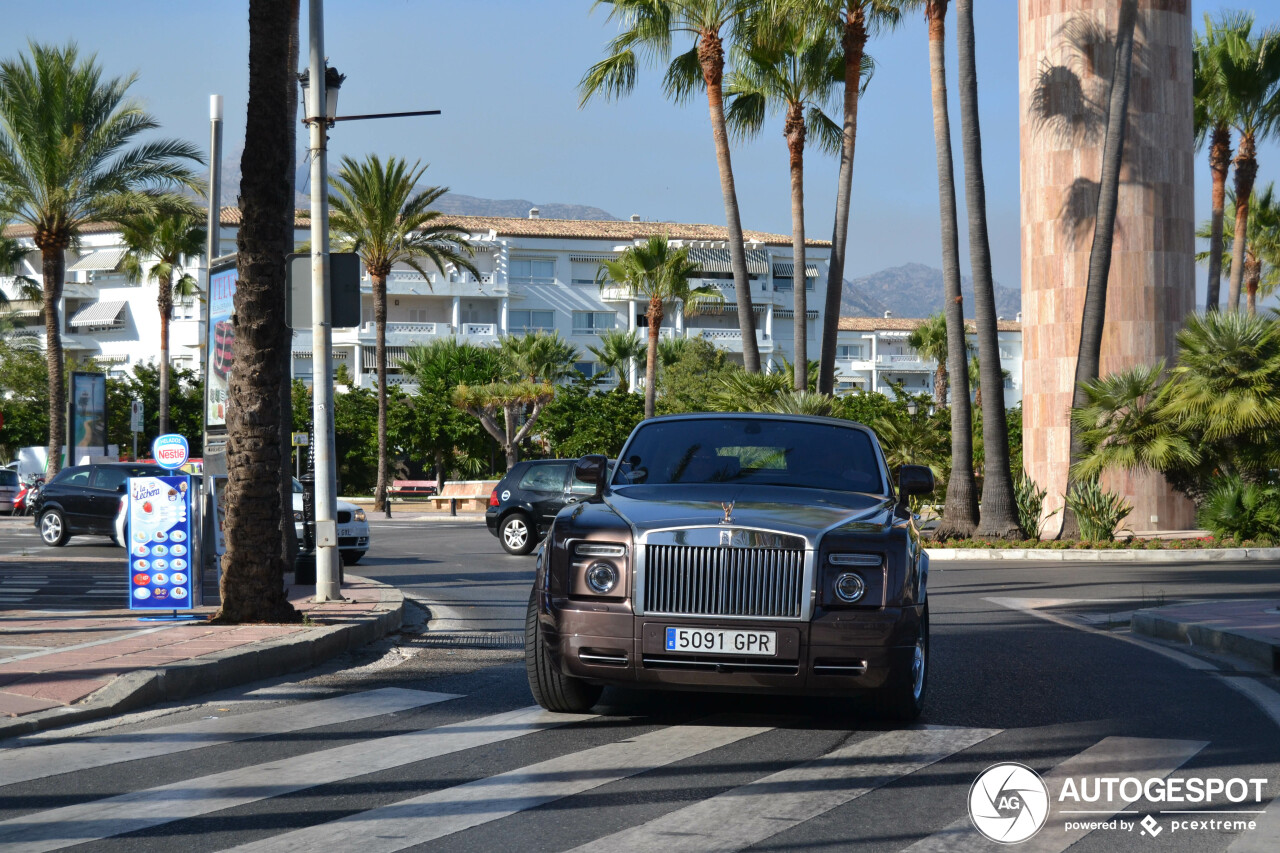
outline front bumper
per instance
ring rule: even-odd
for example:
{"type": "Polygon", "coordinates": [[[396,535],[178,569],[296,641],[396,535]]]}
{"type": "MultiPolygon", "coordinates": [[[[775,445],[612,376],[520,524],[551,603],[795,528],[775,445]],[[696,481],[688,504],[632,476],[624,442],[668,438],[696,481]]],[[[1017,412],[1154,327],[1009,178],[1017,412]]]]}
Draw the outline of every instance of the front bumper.
{"type": "Polygon", "coordinates": [[[894,669],[909,667],[923,607],[884,608],[872,611],[819,611],[810,622],[679,617],[635,616],[626,604],[588,606],[568,599],[555,599],[544,593],[540,597],[539,615],[545,638],[563,673],[594,682],[624,686],[715,691],[837,695],[881,687],[894,669]],[[777,631],[778,655],[770,657],[680,654],[666,651],[663,642],[667,626],[777,631]]]}

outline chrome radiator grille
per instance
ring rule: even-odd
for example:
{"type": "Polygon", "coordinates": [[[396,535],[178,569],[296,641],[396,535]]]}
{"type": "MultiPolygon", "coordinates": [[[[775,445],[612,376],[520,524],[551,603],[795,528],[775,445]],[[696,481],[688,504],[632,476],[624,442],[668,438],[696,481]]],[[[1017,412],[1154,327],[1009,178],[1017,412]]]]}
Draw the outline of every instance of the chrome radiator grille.
{"type": "Polygon", "coordinates": [[[795,549],[714,547],[667,545],[647,545],[644,573],[644,608],[646,613],[799,618],[802,612],[805,551],[795,549]]]}

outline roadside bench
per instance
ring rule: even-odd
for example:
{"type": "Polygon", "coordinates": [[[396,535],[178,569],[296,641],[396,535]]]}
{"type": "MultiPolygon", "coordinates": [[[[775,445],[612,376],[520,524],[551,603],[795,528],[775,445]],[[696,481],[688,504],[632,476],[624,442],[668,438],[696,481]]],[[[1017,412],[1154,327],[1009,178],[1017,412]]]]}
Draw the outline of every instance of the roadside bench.
{"type": "Polygon", "coordinates": [[[433,510],[455,512],[459,511],[482,512],[487,508],[490,495],[498,481],[463,481],[447,482],[441,494],[426,498],[432,505],[433,510]]]}
{"type": "Polygon", "coordinates": [[[437,494],[437,485],[435,480],[394,480],[388,497],[405,499],[410,498],[428,498],[437,494]]]}

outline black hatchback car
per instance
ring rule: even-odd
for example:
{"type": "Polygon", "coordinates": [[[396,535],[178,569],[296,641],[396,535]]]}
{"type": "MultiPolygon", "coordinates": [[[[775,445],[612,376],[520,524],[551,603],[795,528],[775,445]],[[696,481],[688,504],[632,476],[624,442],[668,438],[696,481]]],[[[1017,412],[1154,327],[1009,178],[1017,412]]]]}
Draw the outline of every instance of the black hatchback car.
{"type": "Polygon", "coordinates": [[[574,460],[531,460],[518,463],[512,467],[491,493],[486,514],[486,523],[490,532],[498,538],[503,548],[511,555],[524,555],[533,550],[562,508],[594,494],[595,486],[575,480],[573,474],[574,460]]]}
{"type": "Polygon", "coordinates": [[[63,546],[71,536],[86,534],[108,536],[115,542],[114,520],[129,477],[168,476],[173,473],[157,465],[141,463],[98,463],[64,468],[44,486],[34,511],[36,527],[45,546],[63,546]]]}

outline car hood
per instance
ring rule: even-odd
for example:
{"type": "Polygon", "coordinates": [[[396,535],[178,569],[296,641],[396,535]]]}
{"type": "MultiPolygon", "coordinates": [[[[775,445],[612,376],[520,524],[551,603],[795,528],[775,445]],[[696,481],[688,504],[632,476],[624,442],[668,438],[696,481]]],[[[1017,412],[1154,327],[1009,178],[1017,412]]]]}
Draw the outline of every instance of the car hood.
{"type": "Polygon", "coordinates": [[[722,503],[733,502],[731,525],[735,527],[764,529],[790,533],[814,539],[818,534],[838,528],[851,532],[882,533],[892,524],[894,500],[885,496],[802,488],[722,485],[687,485],[683,486],[625,486],[608,493],[603,501],[639,534],[658,529],[721,524],[726,516],[722,503]]]}

